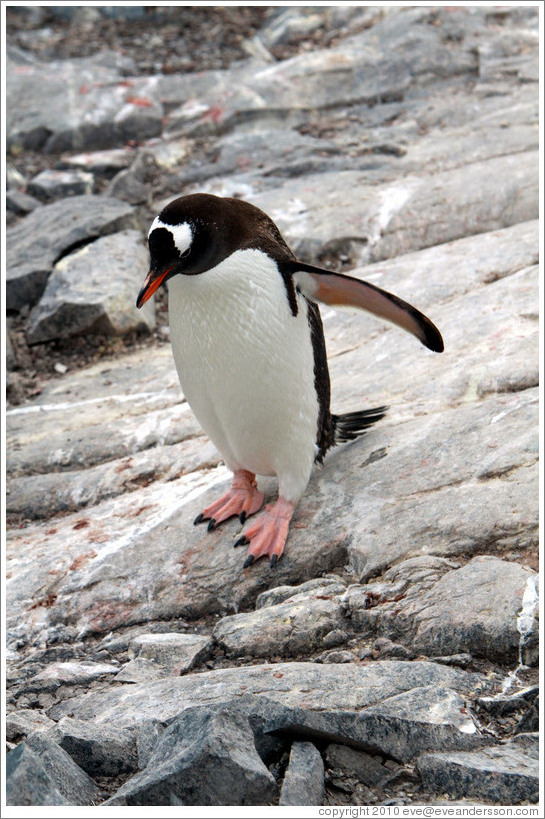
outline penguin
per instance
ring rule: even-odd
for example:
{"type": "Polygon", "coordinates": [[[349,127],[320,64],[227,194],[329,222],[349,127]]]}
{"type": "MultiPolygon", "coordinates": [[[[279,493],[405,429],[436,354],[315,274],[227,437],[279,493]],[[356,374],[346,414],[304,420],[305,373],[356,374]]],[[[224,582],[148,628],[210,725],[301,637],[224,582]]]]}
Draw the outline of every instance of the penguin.
{"type": "Polygon", "coordinates": [[[432,351],[442,352],[445,344],[437,327],[416,308],[370,283],[298,261],[269,216],[252,204],[241,199],[197,193],[174,199],[153,219],[148,236],[151,267],[136,300],[139,309],[162,284],[168,283],[170,333],[173,355],[182,390],[197,419],[220,453],[234,477],[229,491],[202,511],[193,523],[207,522],[209,532],[234,515],[243,523],[263,507],[264,495],[257,487],[256,475],[278,477],[278,498],[249,526],[233,545],[248,545],[244,569],[260,558],[267,555],[273,568],[283,553],[293,512],[307,485],[315,462],[321,463],[329,448],[359,436],[385,415],[386,406],[336,416],[330,410],[330,383],[323,328],[318,304],[359,307],[410,332],[432,351]]]}

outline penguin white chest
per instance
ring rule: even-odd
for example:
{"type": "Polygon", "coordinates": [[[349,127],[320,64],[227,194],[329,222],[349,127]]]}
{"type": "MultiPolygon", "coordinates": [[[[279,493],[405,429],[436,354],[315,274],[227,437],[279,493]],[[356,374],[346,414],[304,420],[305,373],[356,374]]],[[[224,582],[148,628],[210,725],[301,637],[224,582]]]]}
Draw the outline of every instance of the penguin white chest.
{"type": "Polygon", "coordinates": [[[314,381],[314,361],[306,300],[297,293],[297,315],[293,316],[284,283],[274,261],[258,250],[247,249],[234,253],[214,268],[194,276],[177,275],[169,281],[169,321],[174,358],[183,391],[198,420],[221,452],[230,468],[244,468],[258,474],[277,474],[281,483],[290,483],[292,473],[296,484],[304,483],[300,489],[284,491],[303,493],[314,460],[319,408],[314,381]]]}

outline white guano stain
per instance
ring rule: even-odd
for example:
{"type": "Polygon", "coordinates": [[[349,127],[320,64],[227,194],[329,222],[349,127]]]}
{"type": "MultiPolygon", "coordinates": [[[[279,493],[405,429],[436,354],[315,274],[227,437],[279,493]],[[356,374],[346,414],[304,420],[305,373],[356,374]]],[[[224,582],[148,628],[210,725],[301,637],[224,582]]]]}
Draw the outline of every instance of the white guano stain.
{"type": "Polygon", "coordinates": [[[509,674],[502,686],[501,695],[505,694],[516,682],[519,672],[527,667],[523,661],[523,649],[532,631],[534,623],[536,610],[539,601],[538,580],[538,575],[534,575],[528,578],[522,599],[521,608],[517,615],[516,624],[520,636],[519,641],[519,660],[517,668],[509,674]]]}

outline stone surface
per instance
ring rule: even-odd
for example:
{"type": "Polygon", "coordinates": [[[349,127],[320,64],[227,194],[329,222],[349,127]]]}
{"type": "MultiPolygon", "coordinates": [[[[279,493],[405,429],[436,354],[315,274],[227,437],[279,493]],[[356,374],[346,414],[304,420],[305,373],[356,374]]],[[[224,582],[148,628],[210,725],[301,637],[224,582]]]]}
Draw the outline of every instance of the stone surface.
{"type": "Polygon", "coordinates": [[[10,741],[17,740],[34,732],[47,730],[55,725],[54,721],[50,719],[39,711],[30,709],[23,709],[10,713],[6,719],[6,738],[10,741]]]}
{"type": "Polygon", "coordinates": [[[33,751],[23,742],[6,755],[6,804],[10,806],[51,805],[69,805],[68,801],[64,798],[47,772],[38,754],[33,751]]]}
{"type": "Polygon", "coordinates": [[[392,771],[384,765],[384,760],[383,756],[372,755],[345,745],[333,744],[328,745],[325,754],[325,761],[329,769],[342,772],[346,775],[355,777],[363,784],[369,787],[379,786],[392,775],[392,771]]]}
{"type": "MultiPolygon", "coordinates": [[[[169,804],[182,800],[164,765],[150,764],[169,726],[192,711],[240,715],[225,731],[250,749],[251,766],[267,765],[280,784],[293,743],[310,742],[326,754],[326,805],[471,805],[470,799],[497,803],[535,793],[535,738],[527,734],[538,729],[537,628],[539,361],[539,243],[537,158],[539,149],[539,25],[535,7],[368,7],[338,6],[269,9],[249,40],[228,53],[249,56],[231,64],[224,57],[234,21],[224,19],[213,40],[222,44],[221,69],[207,70],[176,28],[182,11],[175,6],[154,16],[151,34],[142,10],[125,23],[116,51],[60,61],[53,42],[65,26],[63,48],[73,46],[79,24],[111,27],[111,10],[77,9],[69,26],[42,9],[27,10],[8,46],[8,310],[14,352],[7,419],[7,596],[8,704],[14,741],[28,735],[36,714],[82,721],[88,729],[132,730],[141,774],[124,773],[107,787],[128,787],[115,798],[149,802],[146,789],[158,788],[169,804]],[[265,560],[242,572],[243,551],[230,548],[242,532],[236,518],[209,534],[191,520],[229,485],[229,474],[181,395],[168,344],[162,293],[156,302],[160,329],[130,353],[106,339],[118,352],[84,369],[57,357],[71,338],[26,347],[22,326],[55,264],[105,235],[137,227],[143,239],[155,212],[176,195],[197,190],[244,197],[268,211],[300,258],[368,280],[419,307],[440,327],[446,352],[436,357],[398,329],[385,327],[369,315],[322,309],[332,386],[334,413],[388,404],[388,415],[363,438],[329,452],[324,467],[316,469],[294,516],[285,555],[272,572],[265,560]],[[92,174],[97,194],[37,207],[24,218],[26,184],[44,169],[92,174]],[[151,642],[154,659],[126,654],[136,639],[168,632],[205,640],[203,655],[193,646],[181,665],[151,642]],[[461,754],[464,766],[438,763],[424,784],[415,770],[415,757],[461,754]],[[143,58],[127,27],[142,26],[143,58]],[[105,675],[82,672],[86,662],[111,668],[105,675]],[[158,47],[164,61],[162,70],[149,55],[158,47]],[[127,200],[112,207],[108,188],[127,200]],[[473,796],[459,796],[469,782],[476,784],[473,796]]],[[[269,503],[277,493],[276,480],[258,479],[269,503]]],[[[225,769],[236,770],[236,741],[224,758],[225,769]]],[[[99,265],[113,278],[110,255],[99,265]]]]}
{"type": "Polygon", "coordinates": [[[321,755],[315,746],[309,742],[293,742],[291,749],[289,761],[283,781],[279,799],[279,806],[289,806],[322,805],[324,795],[324,766],[321,755]]]}
{"type": "Polygon", "coordinates": [[[64,257],[56,264],[49,278],[43,295],[29,317],[27,335],[30,343],[35,343],[67,338],[89,332],[107,335],[123,335],[132,331],[150,331],[155,325],[155,314],[153,296],[139,311],[135,304],[135,295],[147,274],[149,263],[148,254],[139,231],[125,231],[103,237],[64,257]]]}
{"type": "Polygon", "coordinates": [[[302,713],[315,711],[326,723],[330,712],[333,726],[337,724],[335,712],[353,712],[355,725],[362,708],[376,704],[387,698],[422,687],[447,687],[462,693],[487,693],[490,683],[484,676],[428,662],[381,661],[365,665],[349,664],[343,667],[341,675],[335,666],[303,662],[290,662],[227,668],[160,680],[151,684],[122,686],[101,694],[93,693],[55,706],[49,713],[55,720],[70,713],[74,718],[133,728],[150,717],[166,723],[187,708],[198,704],[211,705],[247,694],[260,695],[302,713]]]}
{"type": "Polygon", "coordinates": [[[92,777],[103,776],[111,777],[137,770],[136,742],[133,733],[104,725],[96,725],[67,717],[62,719],[48,732],[48,736],[69,755],[79,767],[92,777]]]}
{"type": "Polygon", "coordinates": [[[115,52],[103,52],[99,55],[78,60],[55,61],[45,65],[37,61],[27,66],[25,71],[17,70],[17,56],[11,48],[8,57],[8,70],[10,77],[7,99],[9,116],[8,127],[9,135],[8,142],[9,150],[15,152],[23,148],[34,150],[42,149],[49,153],[60,153],[70,150],[81,151],[90,148],[108,148],[120,146],[131,139],[143,140],[160,133],[163,110],[156,92],[157,77],[124,79],[133,67],[130,60],[115,52]]]}
{"type": "Polygon", "coordinates": [[[73,248],[91,241],[99,236],[134,226],[134,218],[130,206],[112,198],[89,195],[74,197],[35,209],[17,224],[7,231],[7,264],[6,305],[8,310],[19,310],[25,305],[33,306],[41,297],[50,273],[55,263],[73,248]]]}
{"type": "Polygon", "coordinates": [[[148,633],[133,638],[129,647],[129,658],[141,658],[153,660],[158,664],[166,668],[172,673],[179,675],[187,672],[199,661],[206,658],[212,647],[213,643],[209,637],[195,634],[186,634],[169,632],[156,634],[148,633]]]}
{"type": "Polygon", "coordinates": [[[92,174],[79,170],[63,170],[49,169],[41,172],[29,181],[27,187],[29,193],[44,201],[53,200],[63,197],[88,194],[92,194],[94,180],[92,174]]]}
{"type": "Polygon", "coordinates": [[[68,805],[94,805],[104,801],[105,793],[100,789],[80,766],[73,761],[72,755],[68,753],[54,741],[51,736],[39,732],[28,736],[24,744],[39,756],[45,770],[68,805]]]}
{"type": "Polygon", "coordinates": [[[275,781],[257,754],[247,717],[234,708],[220,707],[213,709],[203,707],[189,709],[175,720],[161,736],[145,770],[131,778],[105,805],[262,805],[270,804],[276,789],[275,781]]]}
{"type": "Polygon", "coordinates": [[[325,592],[319,589],[315,592],[301,593],[289,598],[286,602],[264,607],[252,612],[229,616],[221,619],[213,632],[214,639],[225,652],[227,656],[243,656],[249,654],[266,659],[271,653],[297,657],[303,652],[312,651],[320,647],[324,636],[344,623],[339,595],[328,594],[327,586],[325,592]]]}
{"type": "Polygon", "coordinates": [[[68,662],[52,663],[25,683],[25,690],[52,691],[63,685],[84,685],[94,679],[117,673],[118,667],[110,664],[87,662],[68,662]]]}
{"type": "Polygon", "coordinates": [[[512,805],[526,802],[533,804],[539,800],[539,758],[533,753],[527,754],[515,741],[501,746],[496,746],[468,753],[425,754],[418,759],[417,764],[425,786],[432,791],[438,793],[449,793],[456,798],[473,797],[497,804],[512,805]]]}

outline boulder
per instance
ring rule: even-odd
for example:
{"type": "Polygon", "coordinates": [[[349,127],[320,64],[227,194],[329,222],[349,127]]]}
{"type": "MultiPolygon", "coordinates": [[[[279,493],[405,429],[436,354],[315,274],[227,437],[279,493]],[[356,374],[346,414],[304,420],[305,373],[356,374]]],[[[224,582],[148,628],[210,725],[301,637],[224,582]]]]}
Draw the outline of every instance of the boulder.
{"type": "Polygon", "coordinates": [[[146,276],[149,265],[148,255],[138,231],[126,231],[103,237],[62,258],[55,266],[48,280],[45,292],[29,317],[27,336],[31,344],[92,332],[108,335],[123,335],[132,331],[150,331],[156,325],[153,297],[139,310],[135,307],[136,296],[142,283],[146,276]]]}
{"type": "Polygon", "coordinates": [[[130,206],[118,200],[102,196],[84,195],[77,196],[35,209],[7,231],[7,258],[6,306],[8,310],[19,311],[25,305],[32,306],[38,302],[44,290],[50,273],[56,262],[75,248],[88,243],[98,237],[134,226],[134,218],[130,206]]]}

